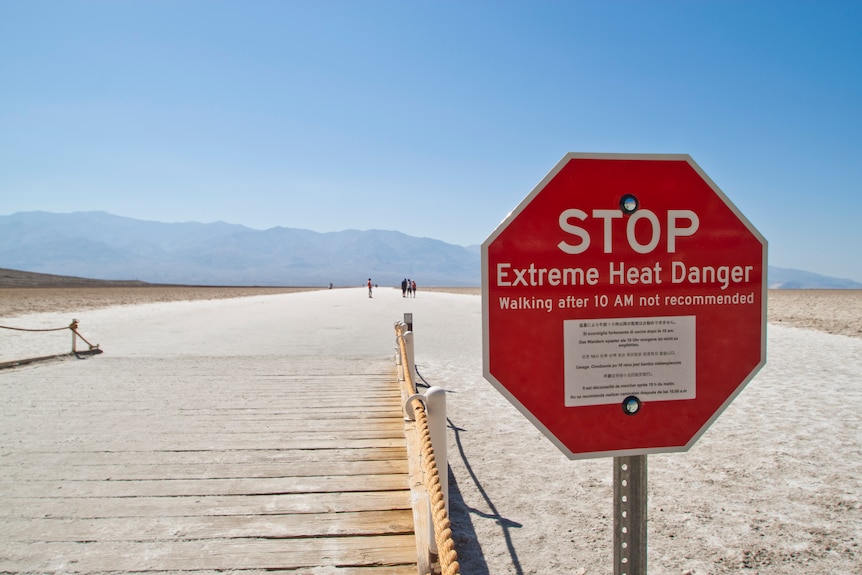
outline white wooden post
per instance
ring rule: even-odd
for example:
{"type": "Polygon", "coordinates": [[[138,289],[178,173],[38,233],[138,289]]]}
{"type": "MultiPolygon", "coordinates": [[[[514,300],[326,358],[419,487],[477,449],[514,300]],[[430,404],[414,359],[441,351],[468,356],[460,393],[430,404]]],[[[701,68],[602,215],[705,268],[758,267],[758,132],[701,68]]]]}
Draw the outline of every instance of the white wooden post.
{"type": "Polygon", "coordinates": [[[429,423],[429,430],[439,475],[440,483],[448,515],[449,509],[448,470],[447,438],[446,395],[446,391],[438,386],[432,386],[425,392],[425,402],[429,423]]]}
{"type": "Polygon", "coordinates": [[[407,358],[406,361],[405,368],[415,383],[415,358],[413,334],[413,331],[408,331],[403,335],[404,339],[407,358]]]}
{"type": "MultiPolygon", "coordinates": [[[[404,373],[403,359],[401,355],[401,349],[398,341],[401,336],[396,334],[395,356],[395,360],[397,371],[398,382],[404,381],[405,378],[404,373]]],[[[396,321],[395,324],[396,330],[402,325],[403,325],[401,321],[396,321]]],[[[401,333],[398,330],[397,333],[401,333]]]]}

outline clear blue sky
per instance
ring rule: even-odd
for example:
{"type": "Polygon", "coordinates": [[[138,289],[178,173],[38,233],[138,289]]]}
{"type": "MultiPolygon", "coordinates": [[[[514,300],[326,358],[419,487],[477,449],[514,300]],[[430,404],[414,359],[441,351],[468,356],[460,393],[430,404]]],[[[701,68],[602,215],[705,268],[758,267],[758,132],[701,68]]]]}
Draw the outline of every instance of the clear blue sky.
{"type": "Polygon", "coordinates": [[[226,221],[260,229],[281,226],[315,230],[388,229],[464,245],[481,243],[566,152],[689,153],[770,241],[770,264],[862,281],[862,215],[857,209],[862,188],[862,1],[487,1],[364,1],[0,0],[0,214],[37,210],[60,212],[99,210],[156,221],[226,221]]]}

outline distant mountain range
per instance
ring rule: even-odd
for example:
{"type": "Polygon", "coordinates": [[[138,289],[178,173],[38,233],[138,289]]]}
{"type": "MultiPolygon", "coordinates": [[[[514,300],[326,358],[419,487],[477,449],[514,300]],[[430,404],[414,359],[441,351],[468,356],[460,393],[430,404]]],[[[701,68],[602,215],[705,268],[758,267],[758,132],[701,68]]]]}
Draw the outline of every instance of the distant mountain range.
{"type": "MultiPolygon", "coordinates": [[[[0,268],[104,280],[138,280],[151,283],[205,285],[308,286],[334,284],[338,286],[363,284],[369,277],[379,285],[398,285],[405,276],[415,279],[420,286],[479,286],[481,282],[480,246],[459,246],[428,238],[418,238],[395,231],[370,230],[321,233],[300,229],[277,227],[262,231],[227,223],[164,223],[132,219],[101,212],[82,212],[67,214],[40,212],[22,212],[0,218],[0,268]]],[[[862,284],[850,280],[826,277],[807,272],[769,266],[768,275],[770,288],[862,289],[862,284]]]]}
{"type": "Polygon", "coordinates": [[[862,289],[862,283],[848,279],[829,277],[801,270],[768,266],[768,284],[770,289],[862,289]]]}
{"type": "Polygon", "coordinates": [[[0,267],[18,270],[96,279],[137,280],[153,283],[201,285],[246,285],[271,286],[362,285],[369,277],[379,285],[399,285],[404,277],[415,279],[420,286],[478,286],[480,282],[480,246],[467,248],[428,238],[417,238],[399,232],[378,230],[320,233],[307,230],[277,227],[262,231],[227,223],[162,223],[121,217],[102,212],[82,212],[67,214],[40,212],[22,212],[0,218],[0,267]]]}

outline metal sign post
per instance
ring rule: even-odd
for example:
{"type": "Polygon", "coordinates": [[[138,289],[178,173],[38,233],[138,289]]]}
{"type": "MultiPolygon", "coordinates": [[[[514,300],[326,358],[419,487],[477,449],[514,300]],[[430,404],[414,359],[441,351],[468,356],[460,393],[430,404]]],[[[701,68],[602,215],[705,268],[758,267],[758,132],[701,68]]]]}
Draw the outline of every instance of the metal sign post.
{"type": "Polygon", "coordinates": [[[613,475],[614,487],[613,491],[614,503],[614,575],[646,575],[647,571],[647,455],[613,457],[614,470],[613,475]]]}
{"type": "Polygon", "coordinates": [[[645,575],[647,567],[647,454],[688,450],[766,362],[767,241],[688,154],[567,154],[531,191],[482,244],[483,369],[485,378],[569,458],[614,457],[614,575],[645,575]]]}

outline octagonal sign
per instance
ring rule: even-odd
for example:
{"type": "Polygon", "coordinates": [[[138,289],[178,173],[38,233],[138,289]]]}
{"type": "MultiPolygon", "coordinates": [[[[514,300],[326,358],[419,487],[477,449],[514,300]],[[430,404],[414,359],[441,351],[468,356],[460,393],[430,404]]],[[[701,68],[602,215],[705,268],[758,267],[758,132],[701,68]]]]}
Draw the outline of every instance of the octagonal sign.
{"type": "Polygon", "coordinates": [[[567,154],[482,244],[483,344],[484,376],[570,458],[635,455],[688,450],[764,364],[766,359],[766,275],[767,245],[764,238],[688,155],[573,154],[567,154]]]}

